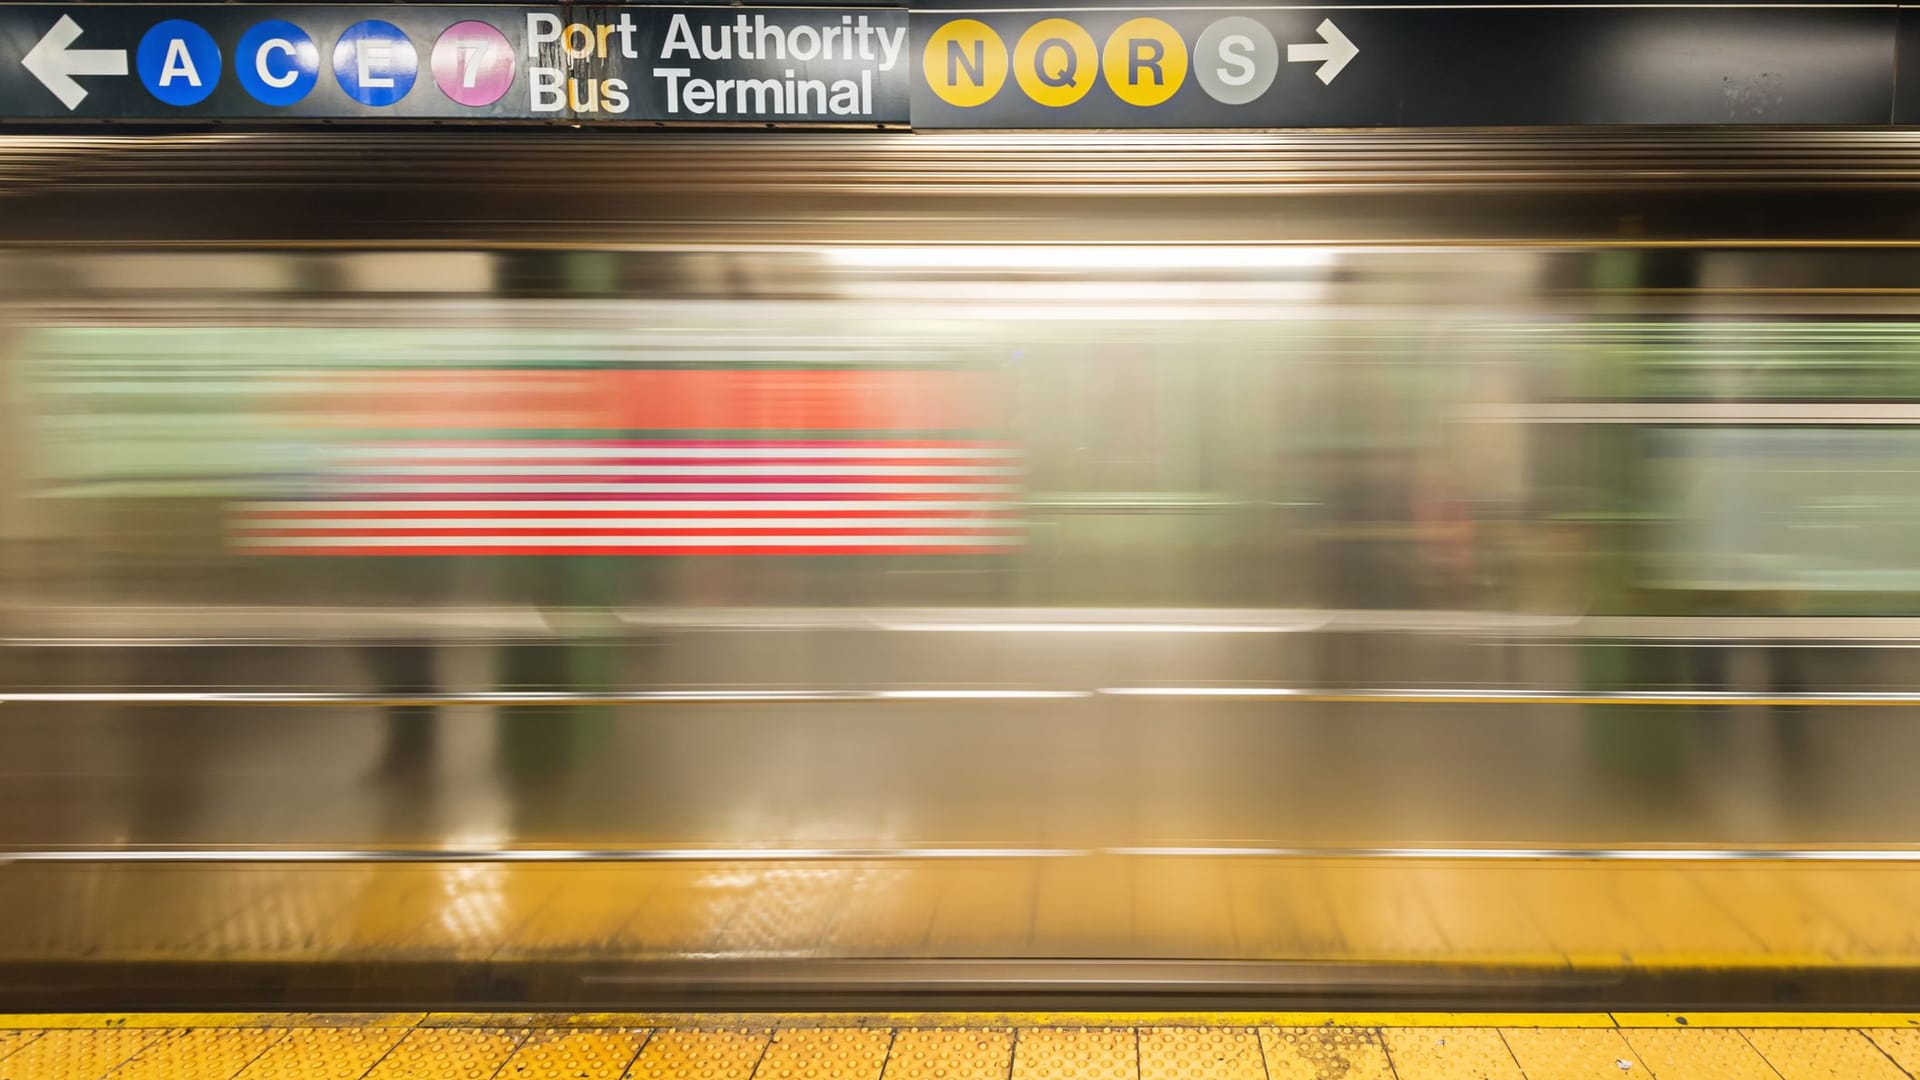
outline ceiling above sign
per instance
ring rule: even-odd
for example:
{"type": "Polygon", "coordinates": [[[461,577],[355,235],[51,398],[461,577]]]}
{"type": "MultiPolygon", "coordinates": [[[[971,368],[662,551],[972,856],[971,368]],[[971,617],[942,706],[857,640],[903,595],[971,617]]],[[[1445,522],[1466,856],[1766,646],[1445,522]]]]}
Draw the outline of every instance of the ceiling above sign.
{"type": "Polygon", "coordinates": [[[842,7],[598,4],[505,5],[323,4],[0,4],[0,121],[365,121],[751,124],[968,128],[1226,128],[1742,124],[1865,126],[1920,120],[1920,48],[1895,50],[1901,35],[1920,37],[1920,10],[1875,3],[1529,3],[1051,7],[1024,0],[998,6],[842,7]],[[1898,87],[1914,104],[1895,113],[1896,61],[1917,67],[1898,87]]]}

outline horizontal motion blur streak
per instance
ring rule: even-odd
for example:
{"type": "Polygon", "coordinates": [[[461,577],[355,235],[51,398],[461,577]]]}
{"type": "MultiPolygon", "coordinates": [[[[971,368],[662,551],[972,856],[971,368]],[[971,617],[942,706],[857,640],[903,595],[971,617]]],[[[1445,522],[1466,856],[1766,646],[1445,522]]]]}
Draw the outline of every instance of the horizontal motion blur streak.
{"type": "Polygon", "coordinates": [[[1731,691],[1563,691],[1479,689],[1307,689],[1283,687],[1202,687],[1105,687],[1094,689],[1009,688],[961,688],[723,691],[495,691],[406,695],[336,692],[158,691],[53,691],[0,693],[0,703],[93,703],[139,705],[429,705],[464,706],[554,704],[598,706],[704,704],[836,704],[904,701],[1081,699],[1102,696],[1178,699],[1224,699],[1343,703],[1680,706],[1785,706],[1920,707],[1920,692],[1812,692],[1768,694],[1731,691]]]}
{"type": "Polygon", "coordinates": [[[121,863],[516,862],[525,863],[604,862],[776,862],[1067,859],[1110,856],[1148,858],[1204,858],[1223,857],[1355,860],[1686,862],[1782,862],[1893,863],[1920,862],[1920,848],[1757,848],[1408,846],[1404,847],[1280,847],[1256,845],[1164,845],[1089,847],[953,847],[845,848],[799,847],[729,848],[697,847],[637,849],[591,848],[495,848],[395,847],[358,849],[336,848],[61,848],[0,850],[0,862],[121,863]]]}

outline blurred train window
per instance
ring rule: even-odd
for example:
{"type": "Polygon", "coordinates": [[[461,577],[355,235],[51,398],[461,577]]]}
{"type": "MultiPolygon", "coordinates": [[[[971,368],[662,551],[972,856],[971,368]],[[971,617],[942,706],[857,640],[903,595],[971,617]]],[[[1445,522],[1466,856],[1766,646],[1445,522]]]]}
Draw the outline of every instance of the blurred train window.
{"type": "Polygon", "coordinates": [[[490,594],[582,602],[581,579],[594,601],[839,602],[872,598],[873,587],[906,582],[925,551],[973,556],[958,569],[1001,574],[980,562],[1018,547],[1022,454],[1010,440],[999,371],[968,348],[915,340],[784,304],[760,314],[636,304],[557,305],[538,301],[451,308],[415,302],[398,311],[379,305],[303,303],[287,325],[276,311],[184,306],[86,311],[83,325],[40,325],[22,336],[15,365],[28,445],[23,448],[43,534],[102,562],[93,573],[48,576],[147,590],[164,587],[170,562],[191,582],[250,580],[254,597],[413,598],[459,580],[490,594]],[[634,557],[592,572],[527,570],[520,556],[682,556],[712,550],[780,562],[819,552],[806,571],[757,564],[663,575],[634,557]],[[297,551],[289,545],[320,545],[327,556],[428,553],[405,570],[338,558],[304,571],[259,558],[297,551]],[[450,570],[446,554],[496,555],[482,570],[450,570]],[[888,573],[844,565],[854,556],[887,561],[888,573]]]}
{"type": "Polygon", "coordinates": [[[273,254],[188,259],[168,290],[168,255],[62,257],[45,265],[46,299],[8,308],[4,359],[14,422],[4,467],[13,577],[40,597],[361,604],[454,601],[722,605],[1122,605],[1669,611],[1677,594],[1846,593],[1920,588],[1897,534],[1913,512],[1903,403],[1917,397],[1914,323],[1850,316],[1651,315],[1624,301],[1535,295],[1537,265],[1511,252],[1381,253],[910,248],[780,253],[779,288],[744,255],[698,252],[551,262],[556,274],[598,268],[590,287],[527,276],[544,264],[468,253],[447,263],[463,295],[403,291],[418,256],[273,254]],[[654,537],[615,552],[577,543],[597,497],[618,498],[620,454],[682,455],[719,443],[736,456],[679,508],[674,530],[755,532],[747,542],[657,540],[664,514],[628,507],[654,537]],[[865,524],[812,527],[787,551],[780,531],[806,516],[790,501],[764,527],[735,516],[758,469],[769,484],[820,484],[820,508],[865,524]],[[375,512],[388,483],[419,513],[375,512]],[[498,500],[456,486],[482,480],[511,488],[498,500]],[[916,513],[866,498],[905,495],[916,513]],[[327,558],[275,557],[304,544],[327,558]]]}
{"type": "Polygon", "coordinates": [[[1706,427],[1647,432],[1660,523],[1648,562],[1657,583],[1666,587],[1712,590],[1859,592],[1920,592],[1920,550],[1912,541],[1920,524],[1920,428],[1706,427]]]}

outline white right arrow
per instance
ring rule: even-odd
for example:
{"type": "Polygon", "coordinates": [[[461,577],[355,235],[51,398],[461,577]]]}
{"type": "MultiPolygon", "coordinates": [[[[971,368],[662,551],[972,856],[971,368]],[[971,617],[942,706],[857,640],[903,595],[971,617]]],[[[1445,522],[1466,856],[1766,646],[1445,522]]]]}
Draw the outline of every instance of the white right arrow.
{"type": "Polygon", "coordinates": [[[1329,84],[1357,54],[1359,50],[1329,19],[1323,19],[1316,29],[1323,43],[1289,44],[1287,54],[1288,62],[1324,61],[1315,73],[1323,84],[1329,84]]]}
{"type": "Polygon", "coordinates": [[[82,29],[71,17],[63,14],[59,20],[22,58],[21,64],[71,111],[83,101],[88,92],[73,76],[126,75],[128,71],[126,50],[113,49],[91,49],[75,50],[68,47],[81,36],[82,29]]]}

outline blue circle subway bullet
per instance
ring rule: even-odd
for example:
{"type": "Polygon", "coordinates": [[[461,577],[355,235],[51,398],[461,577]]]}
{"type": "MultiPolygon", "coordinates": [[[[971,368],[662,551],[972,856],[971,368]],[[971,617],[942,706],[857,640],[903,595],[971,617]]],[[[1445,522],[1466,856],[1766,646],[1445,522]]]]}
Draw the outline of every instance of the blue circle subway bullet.
{"type": "Polygon", "coordinates": [[[250,27],[239,39],[235,54],[236,77],[250,96],[267,106],[288,106],[303,100],[317,84],[320,64],[319,50],[311,35],[295,24],[282,20],[267,20],[250,27]]]}
{"type": "Polygon", "coordinates": [[[155,25],[141,38],[136,51],[136,68],[143,87],[159,101],[172,106],[190,106],[205,100],[217,86],[221,73],[221,55],[218,45],[205,29],[187,20],[169,19],[155,25]]]}
{"type": "Polygon", "coordinates": [[[388,107],[406,97],[416,81],[419,61],[416,47],[400,28],[382,20],[373,19],[356,23],[344,31],[335,47],[332,59],[336,79],[347,96],[364,106],[388,107]]]}

